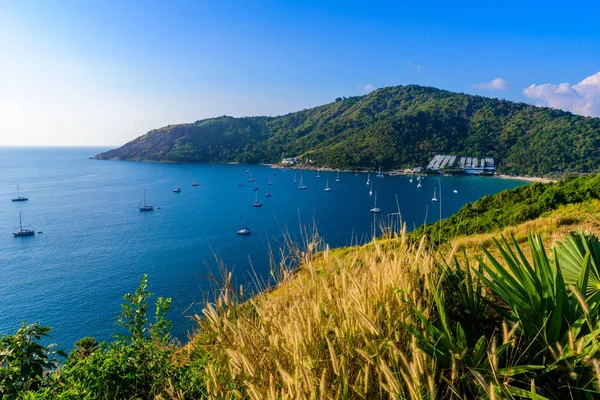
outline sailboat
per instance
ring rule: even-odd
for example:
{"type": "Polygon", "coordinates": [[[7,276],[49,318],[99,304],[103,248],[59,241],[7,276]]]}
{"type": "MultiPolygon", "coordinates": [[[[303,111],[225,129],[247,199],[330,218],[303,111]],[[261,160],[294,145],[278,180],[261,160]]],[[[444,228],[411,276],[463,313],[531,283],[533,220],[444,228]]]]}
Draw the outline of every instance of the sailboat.
{"type": "Polygon", "coordinates": [[[381,170],[381,166],[380,166],[378,171],[378,175],[377,173],[376,177],[381,178],[385,177],[384,176],[381,170]]]}
{"type": "Polygon", "coordinates": [[[438,200],[436,196],[436,188],[434,188],[434,192],[432,200],[432,202],[437,202],[438,200]]]}
{"type": "Polygon", "coordinates": [[[248,182],[255,182],[255,178],[252,177],[250,170],[247,170],[248,172],[247,171],[248,175],[248,182]]]}
{"type": "Polygon", "coordinates": [[[244,184],[238,180],[237,186],[240,187],[244,186],[244,184]]]}
{"type": "Polygon", "coordinates": [[[418,188],[422,187],[421,183],[421,179],[420,175],[417,179],[418,182],[417,187],[418,188]]]}
{"type": "Polygon", "coordinates": [[[294,184],[296,184],[298,183],[298,181],[295,173],[294,176],[294,182],[293,180],[294,184]]]}
{"type": "Polygon", "coordinates": [[[319,178],[320,178],[320,171],[318,168],[316,177],[319,178]]]}
{"type": "Polygon", "coordinates": [[[273,185],[273,181],[271,180],[271,176],[269,175],[268,185],[273,185]]]}
{"type": "Polygon", "coordinates": [[[338,169],[337,174],[336,182],[340,182],[339,175],[339,171],[338,169]]]}
{"type": "Polygon", "coordinates": [[[269,191],[267,187],[265,194],[265,197],[271,197],[272,195],[269,191]]]}
{"type": "Polygon", "coordinates": [[[372,196],[373,194],[373,185],[370,185],[369,194],[369,196],[372,196]]]}
{"type": "Polygon", "coordinates": [[[413,183],[413,175],[415,174],[411,174],[411,176],[409,180],[410,183],[413,183]]]}
{"type": "Polygon", "coordinates": [[[374,207],[371,209],[370,210],[371,213],[380,213],[382,211],[379,207],[378,209],[376,202],[377,202],[377,192],[375,192],[374,201],[374,207]]]}
{"type": "Polygon", "coordinates": [[[329,192],[333,190],[328,186],[328,178],[326,181],[326,186],[324,190],[324,191],[329,192]]]}
{"type": "Polygon", "coordinates": [[[145,190],[143,194],[143,198],[140,202],[139,210],[142,212],[149,211],[153,211],[153,209],[154,209],[152,205],[148,205],[146,202],[145,190]],[[143,202],[143,207],[142,205],[143,202]]]}
{"type": "Polygon", "coordinates": [[[259,189],[256,184],[255,182],[253,189],[254,191],[258,191],[259,189]]]}
{"type": "Polygon", "coordinates": [[[251,234],[251,232],[250,228],[244,226],[244,223],[242,219],[242,224],[241,229],[237,231],[237,234],[240,235],[247,235],[251,234]]]}
{"type": "Polygon", "coordinates": [[[256,192],[255,195],[255,200],[253,204],[253,207],[262,207],[262,202],[258,201],[258,192],[256,192]]]}
{"type": "Polygon", "coordinates": [[[16,237],[31,236],[35,235],[35,234],[34,230],[27,229],[23,229],[22,226],[22,220],[21,213],[19,213],[19,231],[15,232],[13,232],[13,235],[16,237]]]}
{"type": "Polygon", "coordinates": [[[176,193],[181,193],[181,188],[177,187],[173,189],[173,192],[176,193]]]}
{"type": "Polygon", "coordinates": [[[198,181],[197,183],[195,176],[193,180],[192,186],[197,187],[195,186],[199,186],[198,181]]]}
{"type": "Polygon", "coordinates": [[[28,201],[28,198],[26,197],[20,196],[19,191],[19,186],[17,183],[17,190],[16,197],[11,199],[13,202],[17,202],[28,201]]]}
{"type": "Polygon", "coordinates": [[[301,176],[298,188],[299,190],[303,190],[307,189],[307,186],[305,185],[303,185],[303,177],[301,176]]]}
{"type": "Polygon", "coordinates": [[[370,175],[370,171],[368,174],[368,178],[366,184],[369,185],[371,184],[370,175]]]}

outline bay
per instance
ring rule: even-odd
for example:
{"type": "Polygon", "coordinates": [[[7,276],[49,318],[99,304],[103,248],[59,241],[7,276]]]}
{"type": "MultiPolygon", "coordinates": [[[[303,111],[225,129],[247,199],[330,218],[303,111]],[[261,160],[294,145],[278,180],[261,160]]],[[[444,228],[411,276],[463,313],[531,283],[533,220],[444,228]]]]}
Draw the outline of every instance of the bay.
{"type": "Polygon", "coordinates": [[[329,172],[301,171],[255,166],[218,164],[174,164],[103,161],[88,159],[106,148],[0,148],[0,333],[12,334],[23,320],[53,326],[53,341],[68,350],[82,336],[94,336],[100,340],[109,340],[118,329],[115,323],[124,294],[135,290],[142,274],[148,274],[150,289],[158,296],[173,297],[173,306],[169,316],[175,324],[174,334],[183,341],[194,325],[188,317],[201,311],[203,300],[210,299],[212,287],[208,274],[218,274],[219,261],[234,272],[234,281],[252,290],[255,278],[269,281],[270,253],[277,255],[287,235],[299,241],[304,227],[315,228],[329,246],[338,247],[368,241],[380,226],[396,219],[399,210],[408,229],[448,216],[465,204],[483,196],[525,184],[518,181],[476,177],[427,177],[420,189],[405,176],[371,177],[382,214],[374,215],[368,211],[374,206],[374,196],[369,195],[366,174],[339,173],[340,182],[336,182],[336,172],[329,172]],[[40,232],[33,237],[14,238],[12,233],[17,227],[21,211],[24,227],[40,232]],[[154,212],[139,213],[138,207],[144,191],[149,202],[155,206],[154,212]],[[243,221],[254,233],[245,237],[235,235],[243,221]],[[20,195],[30,197],[28,202],[11,202],[19,183],[20,195]],[[253,191],[253,183],[247,181],[247,167],[256,181],[258,192],[253,191]],[[307,190],[298,190],[294,180],[302,178],[307,190]],[[264,206],[252,208],[256,193],[264,206]],[[323,191],[328,178],[332,192],[323,191]],[[435,187],[439,202],[431,202],[435,187]],[[173,193],[174,187],[181,187],[181,193],[173,193]],[[267,187],[272,197],[264,197],[267,187]],[[191,186],[195,177],[198,187],[191,186]]]}

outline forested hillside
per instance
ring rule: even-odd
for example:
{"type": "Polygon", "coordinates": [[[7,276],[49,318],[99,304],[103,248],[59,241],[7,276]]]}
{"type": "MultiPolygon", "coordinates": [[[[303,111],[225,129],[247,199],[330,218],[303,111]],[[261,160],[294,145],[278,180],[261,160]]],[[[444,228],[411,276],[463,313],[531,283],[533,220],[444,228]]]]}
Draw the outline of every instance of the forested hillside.
{"type": "Polygon", "coordinates": [[[456,93],[438,89],[411,85],[383,88],[364,96],[339,99],[329,104],[276,117],[255,117],[235,118],[226,116],[202,120],[189,124],[173,125],[154,130],[117,149],[100,154],[96,158],[140,161],[278,163],[282,156],[304,156],[313,160],[316,165],[337,168],[357,169],[382,167],[386,169],[406,167],[424,166],[435,153],[496,157],[500,172],[541,175],[557,172],[590,172],[600,169],[600,119],[577,116],[567,112],[508,101],[456,93]]]}

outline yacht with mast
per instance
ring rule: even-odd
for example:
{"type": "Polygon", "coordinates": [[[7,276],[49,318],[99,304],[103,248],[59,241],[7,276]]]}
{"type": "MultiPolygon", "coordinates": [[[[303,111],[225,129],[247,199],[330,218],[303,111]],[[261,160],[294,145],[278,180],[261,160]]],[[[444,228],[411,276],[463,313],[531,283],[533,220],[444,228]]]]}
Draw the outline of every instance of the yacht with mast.
{"type": "Polygon", "coordinates": [[[376,177],[380,178],[384,178],[384,175],[381,170],[381,166],[380,166],[377,174],[376,177]]]}
{"type": "Polygon", "coordinates": [[[255,192],[255,200],[253,204],[253,207],[262,207],[262,202],[258,201],[258,192],[255,192]]]}
{"type": "Polygon", "coordinates": [[[300,190],[306,190],[307,188],[307,186],[303,184],[303,179],[302,174],[301,176],[298,188],[300,190]]]}
{"type": "Polygon", "coordinates": [[[373,213],[380,213],[382,211],[381,209],[377,207],[377,192],[375,192],[374,201],[374,205],[372,209],[370,209],[370,212],[373,213]]]}
{"type": "Polygon", "coordinates": [[[438,200],[436,196],[436,188],[434,188],[434,192],[433,197],[431,201],[433,202],[437,202],[438,200]]]}
{"type": "Polygon", "coordinates": [[[142,212],[153,211],[153,206],[146,203],[146,201],[145,190],[143,193],[143,198],[140,202],[139,210],[142,212]]]}
{"type": "Polygon", "coordinates": [[[326,186],[324,190],[324,191],[329,192],[333,190],[329,187],[328,182],[328,178],[326,181],[326,186]]]}
{"type": "Polygon", "coordinates": [[[34,230],[27,229],[23,229],[22,224],[22,217],[20,212],[19,214],[19,231],[13,233],[14,236],[17,237],[31,236],[35,235],[35,234],[34,230]]]}
{"type": "Polygon", "coordinates": [[[239,235],[243,235],[243,236],[251,234],[252,230],[251,232],[250,228],[244,226],[244,222],[242,219],[242,224],[241,229],[237,231],[238,236],[239,235]]]}
{"type": "Polygon", "coordinates": [[[341,182],[339,176],[339,170],[337,170],[337,176],[335,181],[337,182],[341,182]]]}
{"type": "Polygon", "coordinates": [[[16,197],[12,198],[12,201],[15,202],[19,202],[28,201],[28,198],[23,196],[20,196],[19,190],[19,186],[17,183],[17,188],[16,197]]]}

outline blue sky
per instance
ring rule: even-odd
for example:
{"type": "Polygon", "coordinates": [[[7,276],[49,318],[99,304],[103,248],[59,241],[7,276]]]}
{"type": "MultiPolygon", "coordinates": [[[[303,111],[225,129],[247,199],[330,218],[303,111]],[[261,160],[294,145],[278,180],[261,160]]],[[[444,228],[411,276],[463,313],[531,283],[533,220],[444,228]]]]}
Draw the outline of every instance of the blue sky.
{"type": "Polygon", "coordinates": [[[600,116],[600,30],[597,23],[600,7],[597,2],[521,2],[497,1],[473,2],[259,1],[0,1],[0,145],[120,145],[156,127],[221,115],[276,115],[329,102],[337,97],[364,94],[373,88],[396,85],[417,84],[561,108],[581,114],[600,116]]]}

